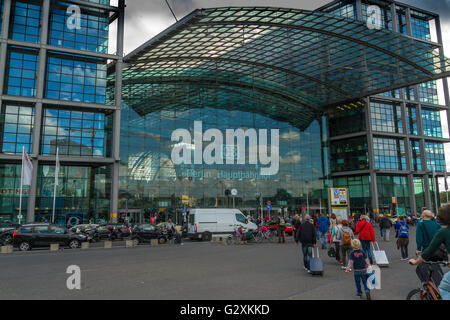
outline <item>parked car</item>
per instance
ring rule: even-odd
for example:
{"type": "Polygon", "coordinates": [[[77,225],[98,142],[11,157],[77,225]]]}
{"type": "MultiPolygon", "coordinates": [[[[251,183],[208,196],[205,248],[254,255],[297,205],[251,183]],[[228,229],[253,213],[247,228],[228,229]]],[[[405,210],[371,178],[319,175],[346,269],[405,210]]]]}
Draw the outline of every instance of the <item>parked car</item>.
{"type": "Polygon", "coordinates": [[[132,232],[131,239],[137,244],[149,242],[153,239],[158,239],[158,244],[163,244],[167,242],[168,237],[167,233],[157,226],[149,224],[140,224],[142,225],[137,225],[133,228],[132,232]]]}
{"type": "Polygon", "coordinates": [[[23,251],[28,251],[33,248],[42,247],[48,247],[52,244],[56,243],[63,247],[76,248],[80,247],[82,242],[86,242],[90,240],[89,237],[81,233],[74,233],[64,227],[47,223],[37,223],[33,224],[25,224],[13,232],[13,245],[23,251]]]}

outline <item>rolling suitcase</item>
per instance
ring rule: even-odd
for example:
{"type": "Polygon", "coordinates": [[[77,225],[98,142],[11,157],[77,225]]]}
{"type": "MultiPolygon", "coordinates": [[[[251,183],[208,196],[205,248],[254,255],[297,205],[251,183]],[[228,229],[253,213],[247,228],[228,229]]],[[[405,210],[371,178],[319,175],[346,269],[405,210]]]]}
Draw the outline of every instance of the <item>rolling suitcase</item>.
{"type": "Polygon", "coordinates": [[[372,242],[373,254],[373,263],[381,267],[387,267],[389,266],[389,262],[386,255],[385,251],[380,249],[377,242],[375,242],[376,246],[377,246],[377,250],[376,251],[372,242]]]}
{"type": "Polygon", "coordinates": [[[324,271],[323,268],[323,261],[320,259],[319,254],[319,250],[317,246],[317,256],[314,256],[314,249],[313,252],[313,256],[310,260],[310,273],[313,275],[319,275],[323,276],[324,271]]]}

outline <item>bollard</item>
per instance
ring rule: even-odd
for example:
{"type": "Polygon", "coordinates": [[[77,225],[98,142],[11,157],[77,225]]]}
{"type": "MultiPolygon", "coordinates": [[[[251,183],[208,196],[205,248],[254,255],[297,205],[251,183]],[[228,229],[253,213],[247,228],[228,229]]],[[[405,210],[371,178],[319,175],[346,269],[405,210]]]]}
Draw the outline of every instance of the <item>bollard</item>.
{"type": "Polygon", "coordinates": [[[126,240],[126,248],[129,248],[134,247],[134,241],[132,240],[126,240]]]}
{"type": "Polygon", "coordinates": [[[2,246],[1,249],[1,254],[12,254],[13,252],[13,246],[11,245],[5,245],[7,246],[2,246]]]}
{"type": "Polygon", "coordinates": [[[104,244],[104,248],[107,249],[111,249],[112,247],[112,241],[105,241],[104,244]]]}
{"type": "Polygon", "coordinates": [[[159,245],[158,240],[159,239],[151,239],[151,246],[158,246],[159,245]]]}
{"type": "Polygon", "coordinates": [[[89,249],[90,243],[88,242],[82,242],[81,245],[81,249],[84,250],[89,249]]]}
{"type": "Polygon", "coordinates": [[[55,243],[57,244],[54,243],[52,244],[50,244],[50,251],[55,252],[53,251],[58,251],[59,249],[59,244],[55,243]]]}

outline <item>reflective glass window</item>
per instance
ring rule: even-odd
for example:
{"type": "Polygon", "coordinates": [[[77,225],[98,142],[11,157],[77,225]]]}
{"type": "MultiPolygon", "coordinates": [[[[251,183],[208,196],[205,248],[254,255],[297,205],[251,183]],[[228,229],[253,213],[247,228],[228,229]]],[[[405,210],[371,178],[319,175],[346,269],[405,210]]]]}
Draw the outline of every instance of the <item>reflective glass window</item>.
{"type": "Polygon", "coordinates": [[[30,106],[5,104],[2,113],[2,123],[1,121],[3,135],[2,144],[2,152],[12,154],[21,154],[24,146],[26,152],[30,154],[32,150],[32,133],[34,122],[34,108],[30,106]]]}
{"type": "Polygon", "coordinates": [[[408,105],[407,108],[407,114],[408,130],[409,134],[414,135],[418,135],[418,126],[417,107],[413,105],[408,105]]]}
{"type": "Polygon", "coordinates": [[[424,103],[437,104],[439,104],[439,100],[437,86],[436,81],[433,80],[428,82],[419,84],[418,89],[419,87],[419,93],[420,101],[424,103]]]}
{"type": "Polygon", "coordinates": [[[47,75],[46,82],[46,97],[50,99],[66,100],[90,103],[106,104],[106,63],[99,60],[91,60],[88,58],[78,59],[74,60],[64,56],[53,56],[48,57],[47,75]]]}
{"type": "Polygon", "coordinates": [[[414,171],[421,171],[422,169],[421,151],[420,146],[420,141],[416,140],[410,140],[411,159],[412,163],[411,163],[413,172],[414,171]]]}
{"type": "MultiPolygon", "coordinates": [[[[99,167],[95,168],[79,166],[61,166],[59,173],[59,184],[57,188],[55,212],[55,224],[65,228],[68,222],[82,224],[109,220],[111,171],[109,167],[99,167]]],[[[55,165],[40,165],[38,169],[36,204],[36,221],[52,220],[52,212],[54,191],[55,165]]]]}
{"type": "Polygon", "coordinates": [[[435,109],[422,107],[422,119],[424,134],[425,136],[434,137],[442,137],[442,129],[441,122],[440,111],[435,109]]]}
{"type": "Polygon", "coordinates": [[[370,101],[370,110],[372,130],[374,131],[396,133],[403,133],[403,126],[401,108],[399,105],[392,103],[376,101],[370,101]]]}
{"type": "Polygon", "coordinates": [[[12,18],[11,39],[16,40],[36,43],[40,43],[40,30],[41,10],[40,1],[31,1],[25,2],[15,1],[12,5],[12,18]]]}
{"type": "Polygon", "coordinates": [[[393,139],[373,137],[373,142],[375,165],[376,169],[393,170],[406,170],[406,161],[404,141],[400,139],[393,139]]]}
{"type": "MultiPolygon", "coordinates": [[[[390,7],[388,5],[384,6],[380,6],[380,5],[381,4],[377,3],[378,6],[381,10],[381,25],[383,29],[393,30],[392,29],[392,19],[390,7]]],[[[368,9],[370,5],[373,5],[369,1],[365,1],[363,0],[362,5],[362,19],[365,23],[371,15],[371,13],[368,9]]]]}
{"type": "Polygon", "coordinates": [[[72,4],[61,2],[57,2],[52,5],[50,20],[49,44],[59,46],[102,53],[108,53],[108,47],[109,17],[107,12],[95,9],[81,7],[81,13],[79,25],[75,25],[68,24],[68,20],[74,14],[66,9],[72,4]]]}
{"type": "Polygon", "coordinates": [[[30,97],[36,97],[36,92],[38,61],[38,56],[36,52],[32,51],[18,49],[9,50],[7,77],[5,82],[7,95],[12,95],[30,97]]]}
{"type": "Polygon", "coordinates": [[[441,172],[446,171],[445,158],[444,147],[443,143],[435,142],[425,142],[425,151],[427,163],[427,169],[432,171],[433,167],[435,171],[439,171],[441,172]]]}
{"type": "Polygon", "coordinates": [[[46,155],[55,155],[58,146],[60,155],[102,157],[108,156],[107,141],[111,132],[111,124],[110,117],[104,114],[84,111],[62,110],[46,108],[44,113],[42,138],[41,147],[41,154],[46,155]]]}
{"type": "Polygon", "coordinates": [[[423,40],[431,41],[430,25],[428,20],[420,16],[421,14],[417,12],[415,15],[415,11],[411,11],[411,18],[412,36],[423,40]]]}
{"type": "Polygon", "coordinates": [[[408,184],[408,180],[406,176],[381,176],[377,175],[377,181],[379,200],[379,206],[385,213],[389,212],[393,212],[397,211],[398,215],[405,215],[410,209],[409,189],[408,184]],[[397,201],[397,204],[392,204],[392,197],[396,197],[397,201]]]}
{"type": "Polygon", "coordinates": [[[367,146],[367,142],[366,137],[359,137],[357,138],[350,139],[339,141],[333,141],[330,143],[331,157],[331,168],[332,172],[339,172],[357,170],[363,170],[369,168],[367,153],[368,151],[367,146]]]}

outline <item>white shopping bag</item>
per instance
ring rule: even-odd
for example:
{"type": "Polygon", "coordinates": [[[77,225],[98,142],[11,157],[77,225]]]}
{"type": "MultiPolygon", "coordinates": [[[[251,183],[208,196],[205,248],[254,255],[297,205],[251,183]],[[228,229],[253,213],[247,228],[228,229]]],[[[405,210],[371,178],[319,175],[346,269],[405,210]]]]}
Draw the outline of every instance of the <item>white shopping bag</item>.
{"type": "Polygon", "coordinates": [[[380,250],[380,249],[377,242],[375,242],[376,246],[377,246],[377,250],[376,251],[372,242],[373,254],[374,265],[375,264],[379,266],[389,266],[389,262],[385,252],[384,250],[380,250]]]}
{"type": "Polygon", "coordinates": [[[373,290],[374,289],[380,290],[381,288],[381,269],[376,265],[371,265],[373,266],[369,267],[367,271],[368,275],[367,284],[369,288],[369,289],[373,290]]]}

